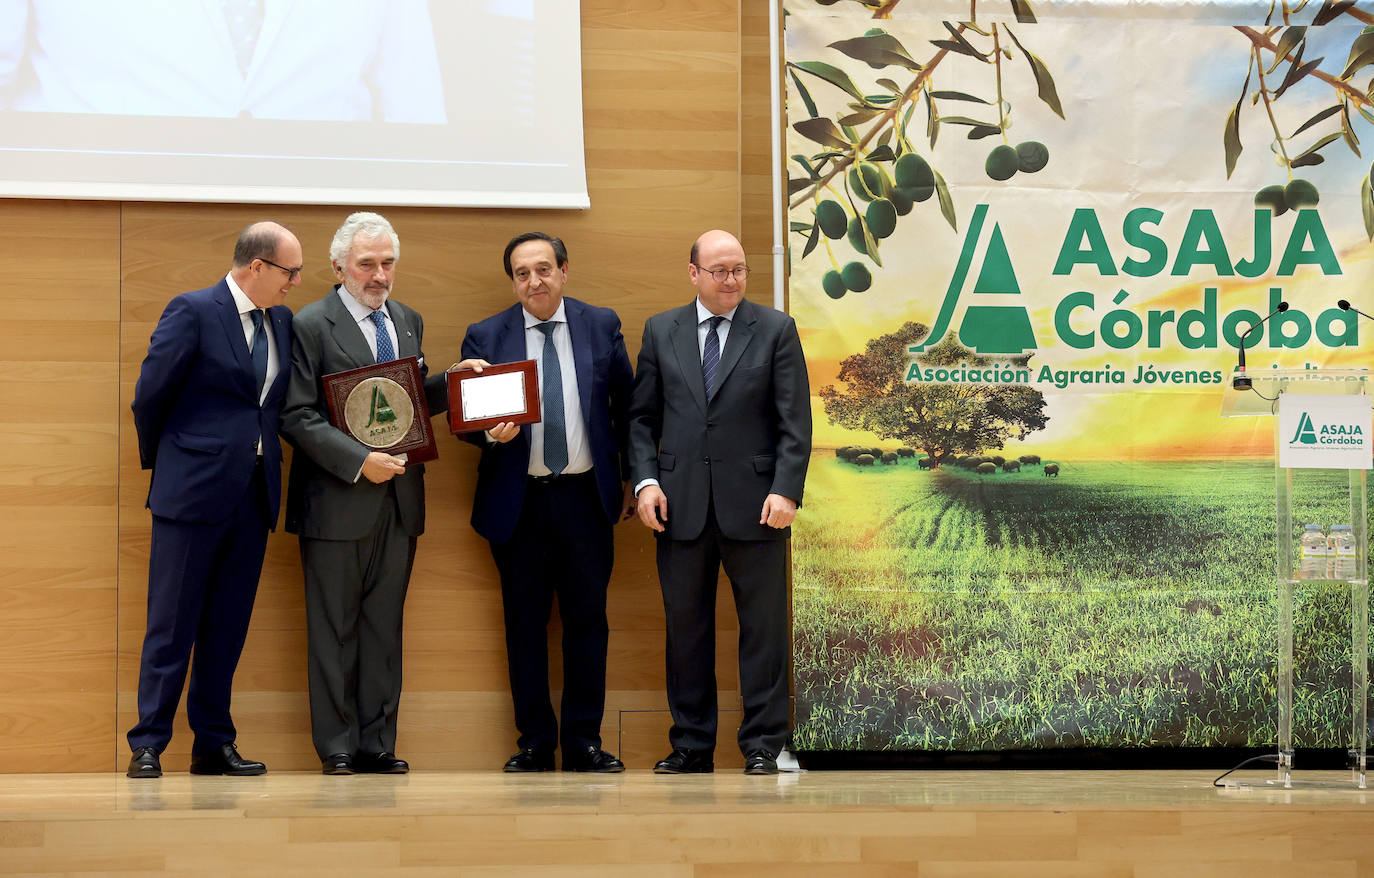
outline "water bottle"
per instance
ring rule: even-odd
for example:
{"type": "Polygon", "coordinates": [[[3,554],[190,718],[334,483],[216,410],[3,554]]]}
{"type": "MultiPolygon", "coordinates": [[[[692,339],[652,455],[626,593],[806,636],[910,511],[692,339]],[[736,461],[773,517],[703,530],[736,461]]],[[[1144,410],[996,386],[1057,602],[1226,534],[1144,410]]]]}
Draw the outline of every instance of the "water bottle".
{"type": "Polygon", "coordinates": [[[1355,544],[1352,526],[1348,524],[1331,525],[1328,543],[1329,559],[1328,557],[1329,578],[1341,581],[1348,581],[1355,578],[1357,570],[1355,544]]]}
{"type": "Polygon", "coordinates": [[[1306,524],[1300,540],[1300,550],[1298,579],[1312,580],[1325,578],[1328,574],[1328,542],[1320,524],[1306,524]]]}

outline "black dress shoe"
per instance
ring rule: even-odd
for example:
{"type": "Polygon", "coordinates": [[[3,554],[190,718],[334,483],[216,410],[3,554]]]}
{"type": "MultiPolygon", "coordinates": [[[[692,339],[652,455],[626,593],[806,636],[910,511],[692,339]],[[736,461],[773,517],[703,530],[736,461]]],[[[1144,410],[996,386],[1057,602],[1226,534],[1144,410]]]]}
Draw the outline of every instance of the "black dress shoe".
{"type": "Polygon", "coordinates": [[[585,748],[571,750],[564,748],[562,767],[563,771],[605,773],[617,773],[625,771],[624,763],[609,752],[589,743],[585,748]]]}
{"type": "Polygon", "coordinates": [[[714,769],[713,762],[713,753],[709,751],[696,751],[679,748],[675,748],[671,754],[655,764],[653,771],[658,774],[712,773],[714,769]]]}
{"type": "Polygon", "coordinates": [[[207,775],[251,776],[266,774],[266,766],[262,763],[243,759],[238,753],[235,744],[231,742],[222,745],[209,753],[191,757],[190,774],[207,775]]]}
{"type": "Polygon", "coordinates": [[[527,749],[522,749],[511,757],[504,765],[503,771],[509,773],[538,772],[554,771],[554,757],[552,752],[527,749]]]}
{"type": "Polygon", "coordinates": [[[335,753],[322,760],[322,774],[334,776],[352,775],[355,771],[352,757],[346,753],[335,753]]]}
{"type": "Polygon", "coordinates": [[[762,750],[757,750],[749,753],[746,757],[744,772],[747,775],[766,775],[777,774],[779,770],[775,757],[762,750]]]}
{"type": "Polygon", "coordinates": [[[126,775],[131,778],[157,778],[162,776],[159,755],[153,747],[142,747],[133,751],[126,775]]]}
{"type": "Polygon", "coordinates": [[[397,757],[394,753],[384,751],[379,753],[359,753],[355,761],[356,771],[360,773],[405,774],[410,770],[407,762],[397,757]]]}

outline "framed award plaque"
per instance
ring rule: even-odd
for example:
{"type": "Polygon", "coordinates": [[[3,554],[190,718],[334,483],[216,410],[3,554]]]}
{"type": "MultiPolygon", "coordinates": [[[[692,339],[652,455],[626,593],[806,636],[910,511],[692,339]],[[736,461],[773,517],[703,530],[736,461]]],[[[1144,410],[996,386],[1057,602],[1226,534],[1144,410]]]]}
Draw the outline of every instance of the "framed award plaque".
{"type": "Polygon", "coordinates": [[[485,367],[480,373],[472,370],[447,372],[450,429],[454,434],[488,429],[502,422],[520,424],[540,422],[542,416],[539,393],[537,364],[534,359],[485,367]]]}
{"type": "Polygon", "coordinates": [[[370,448],[403,458],[407,465],[438,459],[437,445],[430,421],[430,415],[417,358],[413,356],[323,376],[322,380],[331,424],[370,448]]]}

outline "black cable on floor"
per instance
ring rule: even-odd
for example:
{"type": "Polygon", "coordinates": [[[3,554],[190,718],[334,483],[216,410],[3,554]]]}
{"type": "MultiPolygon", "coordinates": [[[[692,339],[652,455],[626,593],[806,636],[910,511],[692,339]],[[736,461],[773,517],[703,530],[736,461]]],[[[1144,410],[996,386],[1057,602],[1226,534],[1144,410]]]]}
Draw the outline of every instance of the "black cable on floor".
{"type": "Polygon", "coordinates": [[[1231,769],[1218,776],[1211,784],[1215,787],[1222,787],[1221,781],[1226,777],[1238,770],[1252,763],[1261,762],[1269,762],[1277,764],[1279,760],[1278,754],[1267,754],[1249,758],[1243,761],[1231,769]]]}

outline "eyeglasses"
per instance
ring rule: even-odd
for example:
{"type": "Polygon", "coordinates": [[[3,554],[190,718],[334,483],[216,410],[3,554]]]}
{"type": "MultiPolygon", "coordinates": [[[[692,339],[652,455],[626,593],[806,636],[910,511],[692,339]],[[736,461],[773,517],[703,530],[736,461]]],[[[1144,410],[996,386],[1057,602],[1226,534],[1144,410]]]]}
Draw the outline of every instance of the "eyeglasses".
{"type": "Polygon", "coordinates": [[[282,266],[263,257],[256,257],[261,261],[288,274],[288,282],[293,281],[300,277],[303,270],[303,266],[292,269],[282,266]]]}
{"type": "Polygon", "coordinates": [[[749,271],[748,266],[739,266],[732,269],[721,268],[713,269],[707,269],[699,265],[697,265],[698,270],[711,276],[718,283],[724,283],[729,277],[733,276],[735,280],[742,281],[747,278],[749,271]]]}

